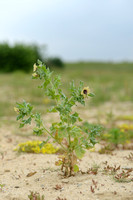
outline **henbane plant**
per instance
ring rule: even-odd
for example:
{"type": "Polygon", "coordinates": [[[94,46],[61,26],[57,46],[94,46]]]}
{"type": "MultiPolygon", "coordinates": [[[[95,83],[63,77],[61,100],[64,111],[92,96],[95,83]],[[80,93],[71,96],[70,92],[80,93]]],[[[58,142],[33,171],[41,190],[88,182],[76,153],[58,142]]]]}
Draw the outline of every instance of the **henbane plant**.
{"type": "Polygon", "coordinates": [[[55,165],[61,165],[61,169],[64,173],[65,176],[71,176],[75,171],[76,173],[79,169],[77,164],[77,160],[82,158],[85,154],[85,150],[93,147],[96,143],[96,139],[95,139],[99,132],[99,128],[92,125],[89,129],[83,126],[76,125],[78,121],[82,121],[78,113],[73,110],[74,105],[76,109],[77,102],[85,106],[85,100],[88,96],[93,97],[95,94],[91,93],[89,87],[84,87],[83,81],[82,83],[80,80],[79,87],[75,87],[74,81],[71,82],[70,87],[70,98],[65,95],[60,87],[61,85],[61,80],[59,75],[54,76],[53,74],[41,61],[37,61],[37,66],[35,63],[34,65],[32,77],[34,79],[38,79],[42,80],[42,84],[39,86],[43,91],[44,94],[55,101],[55,105],[50,108],[47,112],[55,112],[59,113],[60,119],[58,122],[52,123],[50,128],[48,129],[44,123],[41,117],[40,113],[33,113],[33,106],[25,101],[21,103],[17,103],[15,110],[18,113],[17,120],[20,120],[20,128],[27,124],[31,124],[31,121],[34,120],[36,125],[33,131],[36,135],[42,135],[47,132],[47,139],[40,144],[40,149],[45,144],[51,139],[59,145],[62,150],[63,154],[59,158],[55,165]]]}

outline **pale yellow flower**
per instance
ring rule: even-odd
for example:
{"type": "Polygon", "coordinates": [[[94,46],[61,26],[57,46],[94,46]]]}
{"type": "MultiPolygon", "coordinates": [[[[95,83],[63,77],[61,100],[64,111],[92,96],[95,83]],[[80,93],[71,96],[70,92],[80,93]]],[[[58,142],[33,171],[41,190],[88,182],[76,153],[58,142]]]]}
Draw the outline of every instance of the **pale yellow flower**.
{"type": "Polygon", "coordinates": [[[82,94],[85,99],[89,94],[90,92],[90,88],[88,87],[84,87],[82,91],[81,92],[81,96],[82,94]]]}
{"type": "Polygon", "coordinates": [[[16,107],[14,107],[14,111],[18,114],[19,114],[19,109],[16,107]]]}
{"type": "Polygon", "coordinates": [[[37,77],[38,75],[36,72],[32,74],[33,77],[37,77]]]}
{"type": "Polygon", "coordinates": [[[34,73],[37,69],[37,67],[36,62],[33,66],[33,71],[34,73]]]}

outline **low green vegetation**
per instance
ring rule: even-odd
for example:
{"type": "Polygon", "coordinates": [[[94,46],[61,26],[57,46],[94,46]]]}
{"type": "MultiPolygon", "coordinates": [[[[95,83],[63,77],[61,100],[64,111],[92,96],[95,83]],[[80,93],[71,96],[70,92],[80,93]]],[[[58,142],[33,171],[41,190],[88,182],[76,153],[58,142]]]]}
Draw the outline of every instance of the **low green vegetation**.
{"type": "MultiPolygon", "coordinates": [[[[66,63],[65,68],[61,69],[57,68],[54,69],[56,75],[61,75],[62,84],[60,87],[69,98],[69,82],[75,80],[76,87],[82,79],[87,87],[89,85],[90,89],[96,94],[92,101],[91,97],[86,103],[86,107],[84,108],[82,107],[83,112],[87,110],[91,107],[97,108],[107,102],[111,102],[112,106],[120,102],[133,102],[133,78],[132,80],[133,70],[132,63],[70,63],[66,63]]],[[[47,110],[52,106],[55,106],[55,102],[51,99],[45,96],[41,89],[37,89],[38,85],[40,84],[40,80],[33,81],[31,78],[31,74],[27,74],[20,71],[8,74],[0,74],[0,97],[0,118],[1,116],[0,127],[3,123],[9,125],[15,123],[15,113],[13,109],[16,102],[20,102],[24,99],[29,102],[36,107],[36,111],[45,115],[47,110]]],[[[105,128],[102,133],[99,139],[105,141],[106,145],[101,151],[101,153],[111,153],[113,149],[121,144],[123,148],[132,142],[133,138],[133,126],[132,128],[133,115],[124,114],[116,117],[111,111],[105,110],[105,111],[106,124],[104,124],[105,128]],[[121,126],[117,126],[119,123],[120,122],[121,126]]],[[[102,114],[99,114],[97,122],[101,123],[102,114]]]]}
{"type": "MultiPolygon", "coordinates": [[[[122,102],[133,102],[133,78],[132,80],[133,72],[133,63],[123,63],[119,64],[107,63],[66,63],[65,68],[63,69],[59,69],[55,68],[54,70],[56,74],[61,74],[63,85],[63,90],[68,94],[69,82],[74,79],[76,84],[82,79],[85,83],[85,84],[90,86],[91,90],[95,92],[96,96],[93,100],[89,100],[88,104],[89,108],[91,106],[95,107],[103,104],[107,102],[117,103],[122,102]]],[[[9,74],[0,74],[0,89],[1,87],[0,94],[1,98],[0,99],[0,116],[5,117],[16,116],[12,108],[14,107],[16,101],[24,99],[30,102],[35,105],[38,111],[41,111],[43,107],[43,111],[44,115],[49,106],[54,104],[53,100],[48,100],[41,91],[36,89],[36,88],[39,83],[39,79],[35,82],[31,80],[31,74],[26,74],[20,71],[9,74]]]]}
{"type": "Polygon", "coordinates": [[[94,106],[106,102],[110,101],[111,102],[118,102],[133,101],[133,95],[131,91],[133,90],[133,84],[132,86],[133,80],[132,81],[133,69],[133,64],[131,63],[72,63],[66,65],[66,69],[71,69],[71,74],[70,72],[69,77],[72,80],[75,76],[77,80],[79,80],[81,76],[83,80],[89,84],[92,89],[93,87],[97,97],[96,99],[95,97],[92,103],[94,106]]]}

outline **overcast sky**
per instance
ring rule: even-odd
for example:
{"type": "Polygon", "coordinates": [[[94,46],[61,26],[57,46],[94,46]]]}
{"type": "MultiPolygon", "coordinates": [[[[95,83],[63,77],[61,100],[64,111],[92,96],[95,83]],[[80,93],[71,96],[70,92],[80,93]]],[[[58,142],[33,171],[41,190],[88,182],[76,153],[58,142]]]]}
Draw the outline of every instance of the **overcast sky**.
{"type": "Polygon", "coordinates": [[[20,42],[37,43],[41,45],[47,45],[47,53],[51,56],[58,56],[67,61],[91,60],[114,61],[133,61],[133,0],[0,0],[0,42],[6,41],[10,43],[20,42]]]}

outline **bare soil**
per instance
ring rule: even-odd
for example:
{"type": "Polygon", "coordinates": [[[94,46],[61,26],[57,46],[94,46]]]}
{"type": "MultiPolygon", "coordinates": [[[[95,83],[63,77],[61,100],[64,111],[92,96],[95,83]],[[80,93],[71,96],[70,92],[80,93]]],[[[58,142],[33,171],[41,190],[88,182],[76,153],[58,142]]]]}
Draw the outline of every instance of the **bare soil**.
{"type": "MultiPolygon", "coordinates": [[[[17,129],[16,125],[2,125],[0,128],[0,184],[4,185],[2,189],[0,189],[0,200],[28,200],[28,196],[30,193],[30,191],[37,192],[41,195],[45,195],[45,200],[57,200],[60,196],[60,200],[126,200],[133,200],[133,181],[129,182],[117,182],[113,179],[113,175],[105,174],[103,171],[106,161],[111,166],[121,166],[121,169],[126,169],[133,168],[133,162],[124,158],[130,154],[131,150],[118,150],[114,151],[112,155],[103,154],[99,154],[97,151],[99,149],[99,145],[96,145],[96,151],[94,152],[86,152],[85,156],[79,163],[80,168],[82,172],[86,172],[90,168],[94,166],[99,166],[97,175],[91,174],[86,174],[80,172],[74,176],[67,178],[65,178],[61,172],[59,167],[55,166],[55,162],[58,158],[58,155],[28,154],[25,153],[19,154],[12,150],[17,146],[18,143],[27,141],[28,140],[36,139],[36,137],[29,134],[31,132],[28,128],[22,130],[21,135],[19,130],[17,129]],[[30,176],[28,174],[30,173],[34,173],[30,176]]],[[[87,112],[81,113],[86,118],[94,120],[97,114],[95,110],[90,110],[90,116],[87,112]]],[[[118,115],[123,114],[131,114],[132,110],[130,108],[127,113],[127,108],[125,108],[125,112],[123,109],[120,113],[119,109],[114,112],[118,115]]],[[[109,110],[106,105],[103,109],[101,106],[100,110],[105,112],[105,109],[109,110]]],[[[49,124],[52,119],[48,116],[44,118],[46,118],[49,124]]],[[[133,178],[133,172],[131,172],[131,178],[133,178]]]]}

